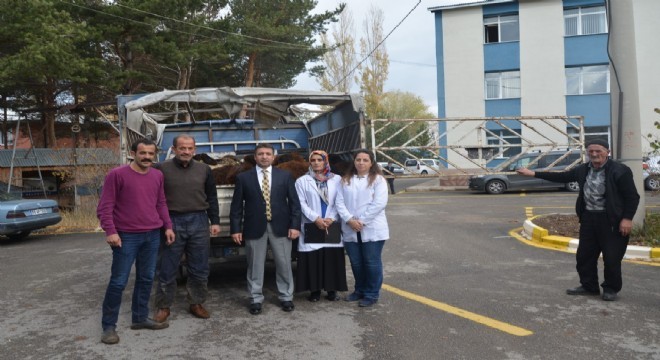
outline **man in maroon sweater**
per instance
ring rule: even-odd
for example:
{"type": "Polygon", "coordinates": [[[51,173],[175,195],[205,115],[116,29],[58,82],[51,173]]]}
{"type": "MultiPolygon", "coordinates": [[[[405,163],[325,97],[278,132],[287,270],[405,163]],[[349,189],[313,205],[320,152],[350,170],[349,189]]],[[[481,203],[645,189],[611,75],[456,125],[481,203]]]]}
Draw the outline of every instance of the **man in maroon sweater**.
{"type": "Polygon", "coordinates": [[[121,303],[122,293],[126,286],[134,262],[137,267],[132,302],[132,322],[131,329],[150,329],[154,330],[166,328],[168,324],[158,323],[148,318],[148,304],[154,276],[158,251],[160,243],[160,229],[165,228],[166,241],[171,244],[175,238],[165,199],[163,174],[159,171],[151,168],[156,152],[156,146],[151,140],[141,139],[131,146],[131,155],[135,158],[131,164],[113,169],[107,174],[97,212],[101,226],[106,234],[106,242],[110,245],[113,255],[110,280],[106,292],[102,309],[102,325],[103,333],[101,341],[107,344],[115,344],[120,341],[115,329],[121,303]]]}

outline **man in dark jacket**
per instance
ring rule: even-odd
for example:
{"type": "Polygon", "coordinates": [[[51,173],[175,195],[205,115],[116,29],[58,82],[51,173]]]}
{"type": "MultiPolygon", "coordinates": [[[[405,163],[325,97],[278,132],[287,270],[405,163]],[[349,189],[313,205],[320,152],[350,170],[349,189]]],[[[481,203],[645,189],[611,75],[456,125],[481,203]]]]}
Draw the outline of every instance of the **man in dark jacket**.
{"type": "Polygon", "coordinates": [[[605,140],[597,139],[587,143],[587,150],[590,161],[565,172],[536,172],[523,168],[516,170],[519,174],[561,183],[577,181],[581,187],[576,204],[576,212],[580,221],[579,242],[576,257],[581,286],[566,291],[570,295],[599,295],[597,263],[601,252],[604,260],[604,281],[600,285],[603,289],[602,299],[608,301],[614,301],[622,287],[621,262],[625,254],[633,224],[632,220],[639,204],[639,196],[634,183],[631,169],[625,165],[608,159],[609,145],[605,140]]]}
{"type": "Polygon", "coordinates": [[[254,155],[257,165],[253,170],[240,173],[236,177],[235,188],[230,208],[230,233],[233,240],[238,245],[245,244],[248,267],[247,274],[248,289],[251,302],[249,308],[251,315],[261,314],[264,298],[263,292],[264,270],[268,243],[271,248],[276,270],[276,285],[282,310],[289,312],[294,310],[293,298],[294,284],[291,263],[292,240],[298,238],[302,220],[300,203],[295,187],[295,182],[290,173],[272,166],[275,157],[273,146],[267,143],[257,144],[254,155]]]}

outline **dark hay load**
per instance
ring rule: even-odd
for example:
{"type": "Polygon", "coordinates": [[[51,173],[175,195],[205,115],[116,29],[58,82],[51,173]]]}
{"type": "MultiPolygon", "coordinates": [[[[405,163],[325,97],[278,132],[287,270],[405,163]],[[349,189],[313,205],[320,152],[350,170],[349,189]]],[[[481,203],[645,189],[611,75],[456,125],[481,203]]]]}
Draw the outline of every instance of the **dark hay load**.
{"type": "Polygon", "coordinates": [[[309,165],[306,161],[302,160],[303,161],[290,161],[282,163],[276,166],[277,168],[288,171],[294,179],[298,179],[304,175],[308,172],[309,165]]]}
{"type": "Polygon", "coordinates": [[[237,175],[243,172],[248,171],[254,168],[254,167],[255,166],[250,163],[243,163],[237,166],[231,166],[230,169],[231,169],[228,174],[226,180],[228,185],[229,184],[235,184],[236,178],[237,175]]]}
{"type": "Polygon", "coordinates": [[[255,166],[257,165],[256,160],[254,157],[254,154],[249,154],[244,156],[243,161],[252,165],[255,166]]]}
{"type": "Polygon", "coordinates": [[[218,164],[218,163],[215,159],[211,158],[208,154],[203,153],[201,154],[196,154],[193,156],[193,160],[201,161],[202,162],[208,165],[214,166],[218,164]]]}
{"type": "Polygon", "coordinates": [[[236,156],[232,155],[226,155],[221,158],[221,159],[217,161],[218,165],[223,166],[235,166],[240,165],[240,161],[236,156]]]}
{"type": "Polygon", "coordinates": [[[291,153],[283,154],[276,157],[273,163],[274,166],[288,162],[295,161],[301,162],[305,162],[306,160],[298,153],[293,152],[291,153]]]}
{"type": "Polygon", "coordinates": [[[235,173],[234,167],[239,167],[230,165],[228,166],[224,166],[212,169],[212,174],[215,181],[216,185],[229,185],[234,183],[230,181],[230,174],[235,173]]]}

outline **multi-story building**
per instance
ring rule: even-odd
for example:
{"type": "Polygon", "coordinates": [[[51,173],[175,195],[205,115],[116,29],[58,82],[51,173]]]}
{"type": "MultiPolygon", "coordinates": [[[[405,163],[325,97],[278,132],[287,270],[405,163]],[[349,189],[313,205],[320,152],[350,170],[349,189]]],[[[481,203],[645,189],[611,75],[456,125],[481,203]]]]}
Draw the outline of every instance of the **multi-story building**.
{"type": "MultiPolygon", "coordinates": [[[[596,137],[604,138],[611,142],[619,136],[616,114],[611,110],[613,103],[611,89],[615,89],[616,63],[613,69],[608,48],[611,16],[606,0],[490,0],[469,2],[463,4],[440,6],[429,8],[435,17],[439,117],[502,117],[525,116],[583,116],[586,140],[596,137]]],[[[660,50],[657,39],[659,32],[648,31],[659,27],[652,14],[660,14],[660,0],[635,0],[630,9],[635,22],[620,22],[615,25],[630,27],[634,32],[636,54],[630,54],[635,60],[639,97],[625,100],[639,102],[640,137],[657,132],[653,122],[660,120],[654,109],[660,107],[660,76],[657,61],[660,50]]],[[[519,142],[520,138],[505,128],[492,126],[488,143],[494,145],[501,141],[519,142]]],[[[454,129],[441,138],[441,145],[469,138],[454,129]]],[[[524,147],[504,147],[494,153],[496,157],[505,157],[524,151],[524,147]]],[[[649,151],[648,139],[643,139],[642,150],[649,151]]],[[[568,126],[567,133],[573,137],[576,132],[568,126]]]]}

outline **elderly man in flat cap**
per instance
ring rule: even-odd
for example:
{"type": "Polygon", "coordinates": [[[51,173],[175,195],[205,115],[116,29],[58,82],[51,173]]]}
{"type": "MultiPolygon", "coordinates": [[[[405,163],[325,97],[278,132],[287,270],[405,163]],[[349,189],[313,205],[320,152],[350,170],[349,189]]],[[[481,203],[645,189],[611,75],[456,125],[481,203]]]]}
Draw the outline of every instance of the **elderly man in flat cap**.
{"type": "Polygon", "coordinates": [[[604,260],[604,281],[600,285],[603,289],[602,299],[606,301],[614,301],[622,287],[621,262],[625,254],[633,224],[632,220],[638,206],[640,198],[635,186],[631,169],[626,165],[607,159],[610,152],[608,142],[599,138],[587,142],[588,162],[563,172],[537,172],[524,168],[516,169],[519,174],[561,183],[577,181],[581,187],[576,204],[576,212],[580,221],[579,242],[576,258],[577,263],[576,268],[579,275],[581,285],[566,291],[568,295],[600,295],[597,264],[601,252],[604,260]]]}

